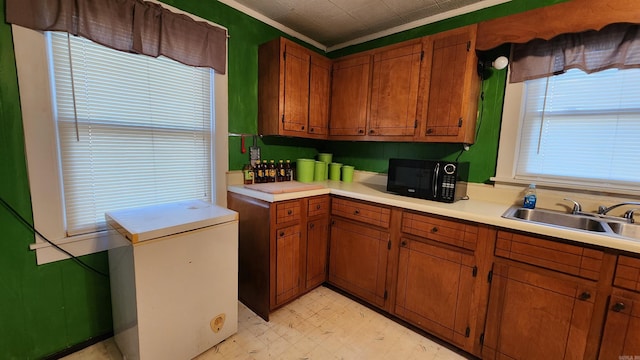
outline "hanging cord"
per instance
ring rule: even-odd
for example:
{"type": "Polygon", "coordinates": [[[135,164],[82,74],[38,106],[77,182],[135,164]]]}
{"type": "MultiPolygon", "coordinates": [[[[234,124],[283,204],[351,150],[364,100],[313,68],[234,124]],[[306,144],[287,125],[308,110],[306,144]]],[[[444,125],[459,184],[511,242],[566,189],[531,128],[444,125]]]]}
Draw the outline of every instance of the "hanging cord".
{"type": "Polygon", "coordinates": [[[0,198],[0,203],[15,217],[32,232],[37,235],[43,239],[48,243],[54,247],[67,255],[77,263],[81,266],[98,274],[109,279],[109,275],[91,266],[84,262],[74,255],[67,251],[62,248],[48,239],[26,220],[12,207],[7,203],[4,199],[0,198]]]}

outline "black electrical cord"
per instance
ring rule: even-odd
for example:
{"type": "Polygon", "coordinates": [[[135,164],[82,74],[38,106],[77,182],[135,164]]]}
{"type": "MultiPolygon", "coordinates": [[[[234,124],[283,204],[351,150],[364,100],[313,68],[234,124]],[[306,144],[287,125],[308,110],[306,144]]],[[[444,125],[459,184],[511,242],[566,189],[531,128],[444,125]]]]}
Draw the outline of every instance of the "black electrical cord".
{"type": "Polygon", "coordinates": [[[81,266],[98,274],[105,277],[109,278],[109,274],[107,274],[91,266],[84,262],[74,255],[59,246],[51,241],[42,234],[16,211],[12,206],[7,203],[4,199],[0,198],[0,203],[25,226],[36,235],[37,235],[48,243],[54,247],[67,255],[77,263],[81,266]]]}

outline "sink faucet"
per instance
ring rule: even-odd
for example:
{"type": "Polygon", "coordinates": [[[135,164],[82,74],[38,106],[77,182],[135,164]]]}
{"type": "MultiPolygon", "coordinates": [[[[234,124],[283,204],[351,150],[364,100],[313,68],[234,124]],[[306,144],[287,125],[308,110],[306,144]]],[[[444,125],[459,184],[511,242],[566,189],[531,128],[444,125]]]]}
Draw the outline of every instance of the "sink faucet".
{"type": "Polygon", "coordinates": [[[562,200],[573,202],[574,206],[573,204],[572,214],[577,214],[582,212],[582,209],[581,204],[574,200],[569,198],[565,198],[562,200]]]}
{"type": "Polygon", "coordinates": [[[633,216],[635,211],[636,211],[640,210],[636,208],[634,209],[632,209],[625,212],[623,216],[625,218],[629,221],[627,222],[634,223],[634,221],[635,221],[633,216]]]}
{"type": "MultiPolygon", "coordinates": [[[[640,205],[640,202],[625,202],[617,204],[616,204],[609,207],[602,206],[602,205],[598,207],[598,214],[603,215],[605,215],[610,211],[618,207],[626,205],[640,205]]],[[[628,218],[630,222],[633,222],[633,214],[636,209],[634,209],[626,212],[624,216],[627,220],[628,218]]]]}

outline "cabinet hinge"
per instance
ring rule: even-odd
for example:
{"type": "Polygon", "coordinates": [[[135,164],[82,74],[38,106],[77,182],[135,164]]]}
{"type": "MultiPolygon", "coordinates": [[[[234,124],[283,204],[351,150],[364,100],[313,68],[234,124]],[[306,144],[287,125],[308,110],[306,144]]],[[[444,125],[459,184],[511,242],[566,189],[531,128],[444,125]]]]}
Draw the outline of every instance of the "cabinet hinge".
{"type": "Polygon", "coordinates": [[[386,300],[387,300],[388,296],[388,293],[386,289],[384,292],[383,299],[386,300]]]}
{"type": "Polygon", "coordinates": [[[493,271],[491,271],[493,270],[489,271],[487,278],[488,283],[491,283],[492,281],[493,271]]]}
{"type": "Polygon", "coordinates": [[[481,333],[479,339],[479,343],[482,345],[484,342],[484,333],[481,333]]]}
{"type": "Polygon", "coordinates": [[[471,330],[470,327],[467,326],[465,332],[465,337],[467,337],[467,339],[470,335],[471,330]]]}
{"type": "Polygon", "coordinates": [[[414,123],[414,129],[417,129],[418,125],[418,120],[416,119],[414,123]]]}
{"type": "Polygon", "coordinates": [[[391,248],[391,240],[388,240],[388,250],[392,249],[391,248]]]}
{"type": "Polygon", "coordinates": [[[467,47],[466,49],[468,53],[470,50],[471,45],[471,41],[469,41],[471,40],[467,41],[467,47]]]}
{"type": "Polygon", "coordinates": [[[287,51],[283,52],[283,60],[286,60],[286,52],[287,51]]]}
{"type": "Polygon", "coordinates": [[[283,125],[285,121],[285,116],[286,115],[282,114],[282,121],[283,125]]]}
{"type": "Polygon", "coordinates": [[[477,277],[478,270],[477,266],[474,266],[472,270],[472,275],[473,277],[477,277]]]}
{"type": "Polygon", "coordinates": [[[420,61],[422,61],[424,57],[424,50],[422,50],[421,53],[420,57],[420,61]]]}
{"type": "Polygon", "coordinates": [[[462,127],[462,123],[463,121],[462,117],[460,117],[458,123],[458,127],[462,127]]]}

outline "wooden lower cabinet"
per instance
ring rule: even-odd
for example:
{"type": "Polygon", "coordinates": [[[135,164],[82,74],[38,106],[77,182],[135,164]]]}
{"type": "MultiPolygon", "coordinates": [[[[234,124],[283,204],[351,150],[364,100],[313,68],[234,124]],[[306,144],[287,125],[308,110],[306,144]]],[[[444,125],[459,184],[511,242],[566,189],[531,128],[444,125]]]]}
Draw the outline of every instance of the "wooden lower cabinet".
{"type": "Polygon", "coordinates": [[[327,275],[327,259],[328,225],[330,200],[328,195],[324,195],[270,203],[240,194],[229,192],[227,196],[228,208],[239,212],[239,275],[238,294],[240,301],[268,322],[270,312],[296,298],[324,282],[327,275]]]}
{"type": "Polygon", "coordinates": [[[386,279],[390,237],[387,231],[375,228],[368,225],[354,222],[333,217],[331,224],[329,282],[352,294],[357,296],[370,303],[380,307],[384,306],[387,295],[386,284],[386,279]]]}

